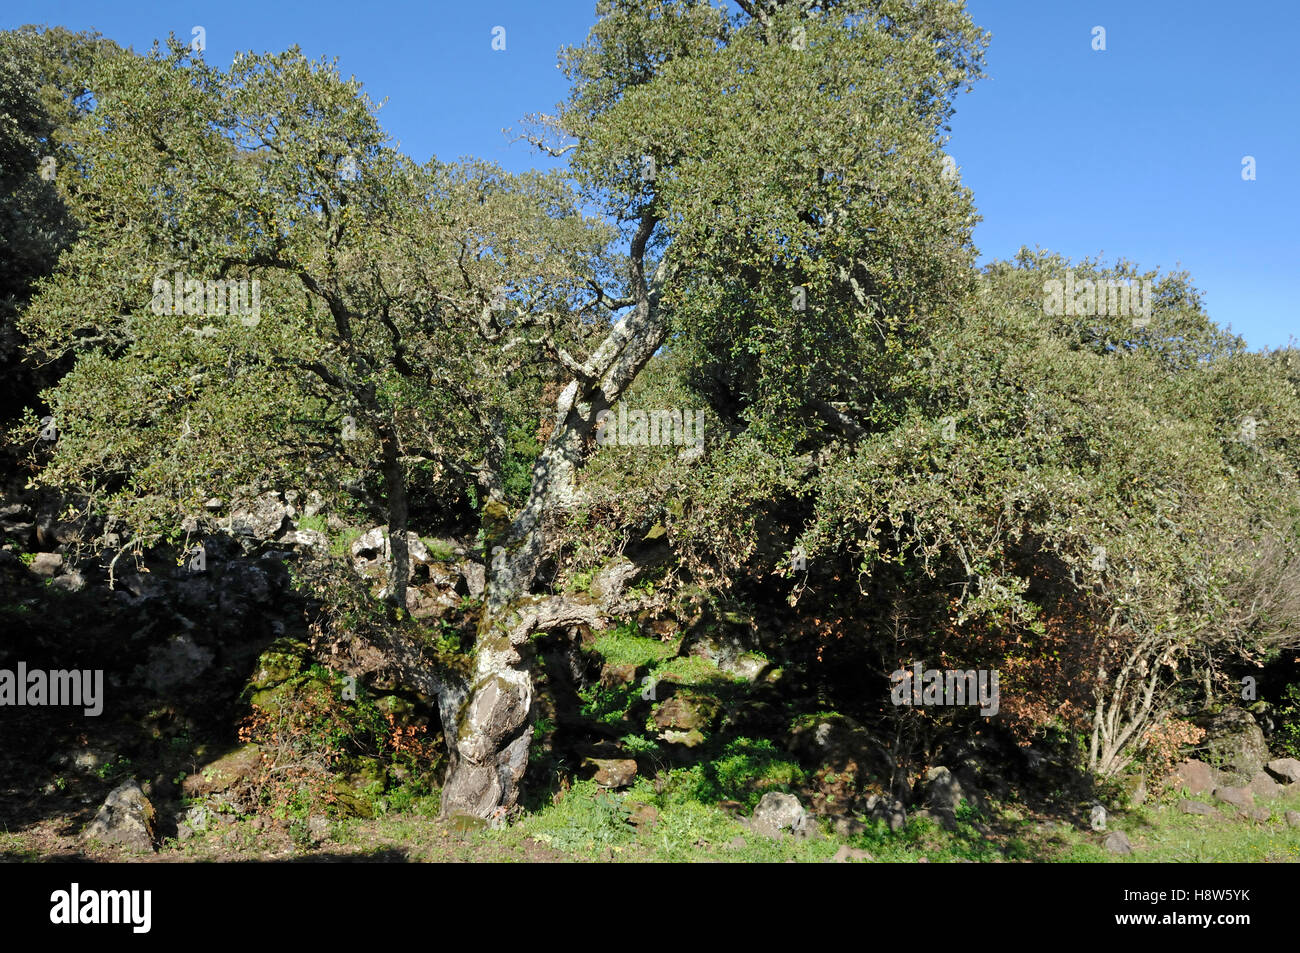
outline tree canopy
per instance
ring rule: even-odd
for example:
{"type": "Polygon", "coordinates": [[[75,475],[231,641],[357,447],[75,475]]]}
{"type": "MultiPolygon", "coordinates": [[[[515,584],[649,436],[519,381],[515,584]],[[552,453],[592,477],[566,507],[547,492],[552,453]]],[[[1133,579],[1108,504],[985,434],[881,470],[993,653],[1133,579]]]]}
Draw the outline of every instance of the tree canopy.
{"type": "Polygon", "coordinates": [[[487,578],[473,658],[441,685],[439,701],[452,762],[443,810],[489,817],[516,804],[533,734],[532,637],[566,625],[612,625],[605,608],[565,593],[564,581],[659,539],[670,548],[674,578],[715,596],[764,593],[783,612],[792,651],[854,645],[884,667],[926,656],[1003,671],[1008,723],[1022,734],[1064,723],[1088,732],[1090,768],[1114,774],[1189,695],[1227,690],[1229,670],[1300,643],[1300,400],[1295,352],[1257,353],[1213,323],[1190,276],[1028,251],[980,270],[972,240],[976,208],[944,146],[957,95],[980,78],[986,38],[960,5],[939,0],[744,0],[731,9],[693,0],[603,2],[587,40],[561,54],[572,92],[552,113],[527,117],[525,136],[567,163],[561,172],[513,174],[479,161],[414,163],[393,147],[360,83],[298,52],[244,54],[222,71],[174,40],[141,55],[51,32],[4,35],[0,183],[6,240],[23,249],[0,273],[11,310],[38,278],[19,325],[41,359],[70,362],[43,397],[58,433],[47,441],[35,402],[14,441],[34,453],[33,484],[58,488],[127,546],[179,539],[187,523],[269,486],[316,492],[333,512],[380,515],[394,551],[386,597],[396,623],[405,617],[412,494],[437,501],[420,520],[475,520],[487,578]],[[672,446],[603,446],[597,432],[612,411],[636,406],[702,414],[699,453],[672,446]],[[1095,308],[1048,308],[1049,283],[1149,283],[1145,321],[1095,308]],[[56,99],[15,56],[62,50],[66,98],[56,99]],[[45,142],[58,142],[54,181],[33,175],[45,142]]]}

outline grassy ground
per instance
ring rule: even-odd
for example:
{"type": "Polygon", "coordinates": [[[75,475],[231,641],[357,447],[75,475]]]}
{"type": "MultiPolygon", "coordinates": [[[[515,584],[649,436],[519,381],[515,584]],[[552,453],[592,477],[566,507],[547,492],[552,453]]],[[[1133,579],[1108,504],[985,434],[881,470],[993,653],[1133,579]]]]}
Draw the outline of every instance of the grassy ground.
{"type": "Polygon", "coordinates": [[[981,818],[963,807],[954,831],[945,831],[929,819],[913,818],[901,831],[889,832],[882,823],[848,839],[823,830],[804,840],[786,835],[776,841],[751,831],[722,808],[703,804],[641,782],[628,792],[607,795],[588,783],[576,785],[543,809],[497,831],[436,818],[437,798],[430,798],[407,811],[370,819],[333,822],[319,844],[306,845],[280,824],[261,818],[234,818],[184,842],[166,840],[156,854],[141,856],[79,842],[76,827],[54,818],[27,829],[0,834],[0,856],[7,860],[30,861],[68,859],[192,862],[247,860],[277,861],[594,862],[700,861],[725,862],[828,862],[845,846],[867,852],[875,862],[1300,862],[1300,828],[1286,826],[1283,812],[1300,809],[1300,790],[1260,804],[1272,810],[1269,822],[1183,815],[1174,796],[1110,818],[1110,830],[1124,830],[1134,846],[1134,855],[1121,857],[1104,850],[1103,834],[1016,806],[995,804],[992,817],[981,818]]]}

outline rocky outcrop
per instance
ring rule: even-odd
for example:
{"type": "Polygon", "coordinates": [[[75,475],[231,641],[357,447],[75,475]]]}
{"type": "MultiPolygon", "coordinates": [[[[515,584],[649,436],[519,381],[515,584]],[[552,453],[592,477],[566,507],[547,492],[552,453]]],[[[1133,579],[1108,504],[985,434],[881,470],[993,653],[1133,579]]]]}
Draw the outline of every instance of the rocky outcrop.
{"type": "Polygon", "coordinates": [[[1114,831],[1107,835],[1104,841],[1104,846],[1106,850],[1112,853],[1123,856],[1132,855],[1134,852],[1132,844],[1126,834],[1121,831],[1114,831]]]}
{"type": "Polygon", "coordinates": [[[108,796],[92,821],[82,832],[83,839],[107,845],[116,845],[139,851],[153,851],[155,809],[136,780],[130,780],[115,788],[108,796]]]}
{"type": "Polygon", "coordinates": [[[752,636],[734,626],[693,634],[683,646],[684,653],[708,659],[723,672],[749,682],[754,682],[771,666],[766,658],[752,650],[755,644],[752,636]]]}
{"type": "Polygon", "coordinates": [[[186,632],[174,636],[162,645],[156,645],[149,650],[149,658],[147,664],[137,668],[136,675],[144,685],[152,691],[161,694],[166,694],[194,681],[206,672],[215,659],[215,651],[196,642],[193,636],[186,632]]]}
{"type": "MultiPolygon", "coordinates": [[[[466,550],[453,540],[437,542],[440,552],[434,552],[415,532],[408,532],[408,587],[406,601],[407,608],[415,618],[440,618],[457,607],[463,597],[477,598],[482,596],[485,583],[485,570],[482,564],[468,558],[466,550]]],[[[378,598],[386,597],[392,557],[391,546],[386,526],[374,526],[353,541],[349,549],[353,570],[362,577],[373,580],[383,587],[376,594],[378,598]]]]}
{"type": "MultiPolygon", "coordinates": [[[[901,830],[907,824],[907,814],[904,803],[899,799],[882,797],[877,795],[871,795],[866,798],[862,805],[862,809],[869,820],[880,820],[885,822],[891,831],[901,830]]],[[[936,818],[942,822],[943,818],[936,818]]]]}
{"type": "Polygon", "coordinates": [[[279,536],[285,525],[296,513],[292,505],[282,500],[280,492],[267,491],[248,501],[236,505],[229,514],[227,525],[233,535],[256,541],[272,540],[279,536]]]}
{"type": "Polygon", "coordinates": [[[637,772],[637,762],[632,759],[598,758],[591,758],[585,763],[594,770],[594,781],[602,787],[614,789],[628,787],[634,782],[637,772]]]}
{"type": "Polygon", "coordinates": [[[1269,756],[1263,732],[1248,711],[1235,708],[1229,708],[1201,721],[1207,735],[1200,746],[1205,761],[1227,774],[1237,783],[1245,784],[1262,769],[1269,756]]]}
{"type": "Polygon", "coordinates": [[[1175,787],[1185,789],[1191,794],[1195,795],[1210,794],[1219,783],[1216,771],[1210,765],[1198,760],[1187,760],[1175,766],[1173,773],[1175,787]]]}
{"type": "Polygon", "coordinates": [[[1265,766],[1267,772],[1283,784],[1300,784],[1300,760],[1293,758],[1282,758],[1269,761],[1265,766]]]}
{"type": "Polygon", "coordinates": [[[777,838],[788,832],[795,835],[804,835],[811,821],[798,798],[793,795],[774,792],[769,792],[762,797],[749,820],[750,829],[770,838],[777,838]]]}
{"type": "Polygon", "coordinates": [[[1213,793],[1214,799],[1235,807],[1239,811],[1244,813],[1254,807],[1254,795],[1248,787],[1237,787],[1227,786],[1216,788],[1213,793]]]}

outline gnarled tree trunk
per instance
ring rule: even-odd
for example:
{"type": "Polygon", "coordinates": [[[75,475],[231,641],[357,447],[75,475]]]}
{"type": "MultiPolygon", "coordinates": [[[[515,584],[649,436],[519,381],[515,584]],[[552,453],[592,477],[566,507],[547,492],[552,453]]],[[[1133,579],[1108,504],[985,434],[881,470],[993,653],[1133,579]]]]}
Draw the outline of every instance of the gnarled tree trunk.
{"type": "Polygon", "coordinates": [[[405,611],[409,566],[409,549],[407,536],[409,517],[405,475],[395,433],[383,430],[380,435],[388,514],[388,538],[391,558],[388,601],[395,607],[405,611]]]}
{"type": "Polygon", "coordinates": [[[666,261],[661,261],[652,281],[646,282],[640,263],[655,220],[647,215],[632,245],[634,308],[613,324],[609,334],[584,364],[568,363],[575,377],[557,399],[555,428],[534,466],[530,494],[521,512],[499,533],[489,532],[486,595],[472,679],[462,696],[444,701],[444,722],[452,763],[442,794],[443,815],[465,814],[487,818],[516,805],[532,739],[531,712],[533,689],[530,668],[533,633],[566,625],[600,623],[598,609],[531,593],[545,548],[546,517],[573,503],[576,477],[599,414],[615,403],[666,339],[667,327],[658,305],[662,290],[671,273],[666,261]]]}

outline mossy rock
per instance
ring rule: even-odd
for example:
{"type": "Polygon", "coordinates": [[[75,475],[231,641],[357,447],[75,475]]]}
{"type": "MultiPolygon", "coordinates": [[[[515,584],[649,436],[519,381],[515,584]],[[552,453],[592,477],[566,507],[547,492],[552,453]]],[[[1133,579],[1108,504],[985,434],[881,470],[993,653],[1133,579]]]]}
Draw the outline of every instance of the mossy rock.
{"type": "Polygon", "coordinates": [[[253,675],[248,684],[253,691],[262,691],[282,683],[296,675],[304,668],[311,650],[305,643],[289,639],[281,639],[272,644],[259,658],[253,675]]]}
{"type": "Polygon", "coordinates": [[[271,714],[279,714],[285,707],[287,702],[291,706],[295,694],[293,684],[281,683],[267,689],[255,692],[250,699],[250,705],[271,714]]]}
{"type": "Polygon", "coordinates": [[[688,731],[666,730],[661,733],[660,737],[668,743],[681,745],[687,748],[694,748],[704,744],[705,736],[697,729],[692,729],[688,731]]]}
{"type": "Polygon", "coordinates": [[[755,682],[767,667],[771,664],[764,656],[751,652],[744,652],[734,660],[720,664],[721,669],[736,678],[748,682],[755,682]]]}
{"type": "Polygon", "coordinates": [[[1228,707],[1213,715],[1197,720],[1208,733],[1198,749],[1200,759],[1228,774],[1231,781],[1242,784],[1248,783],[1261,769],[1270,756],[1262,731],[1249,713],[1244,710],[1228,707]]]}
{"type": "Polygon", "coordinates": [[[411,701],[396,695],[384,695],[375,699],[375,705],[383,713],[391,716],[396,723],[403,725],[411,724],[418,720],[415,706],[411,701]]]}
{"type": "Polygon", "coordinates": [[[186,796],[197,797],[228,790],[237,783],[250,777],[257,769],[261,760],[261,747],[256,744],[246,744],[205,766],[199,772],[187,776],[182,783],[182,791],[186,796]]]}
{"type": "Polygon", "coordinates": [[[653,716],[654,725],[660,729],[687,731],[708,729],[721,709],[721,702],[715,697],[694,692],[679,692],[655,708],[653,716]]]}
{"type": "Polygon", "coordinates": [[[336,692],[336,686],[330,682],[313,676],[307,676],[300,673],[284,681],[263,690],[254,692],[250,699],[252,705],[272,715],[281,714],[285,710],[305,704],[308,696],[315,695],[325,698],[332,698],[336,692]]]}
{"type": "Polygon", "coordinates": [[[329,787],[329,792],[332,796],[332,806],[335,812],[341,815],[368,818],[374,817],[375,811],[371,797],[358,793],[352,786],[346,778],[333,782],[329,787]]]}
{"type": "Polygon", "coordinates": [[[1145,770],[1137,773],[1124,776],[1120,779],[1121,799],[1125,808],[1132,809],[1139,807],[1147,800],[1148,792],[1145,770]]]}
{"type": "Polygon", "coordinates": [[[374,758],[352,758],[344,765],[341,772],[343,779],[352,787],[359,792],[372,788],[376,785],[380,785],[380,790],[387,786],[388,778],[386,767],[374,758]]]}

